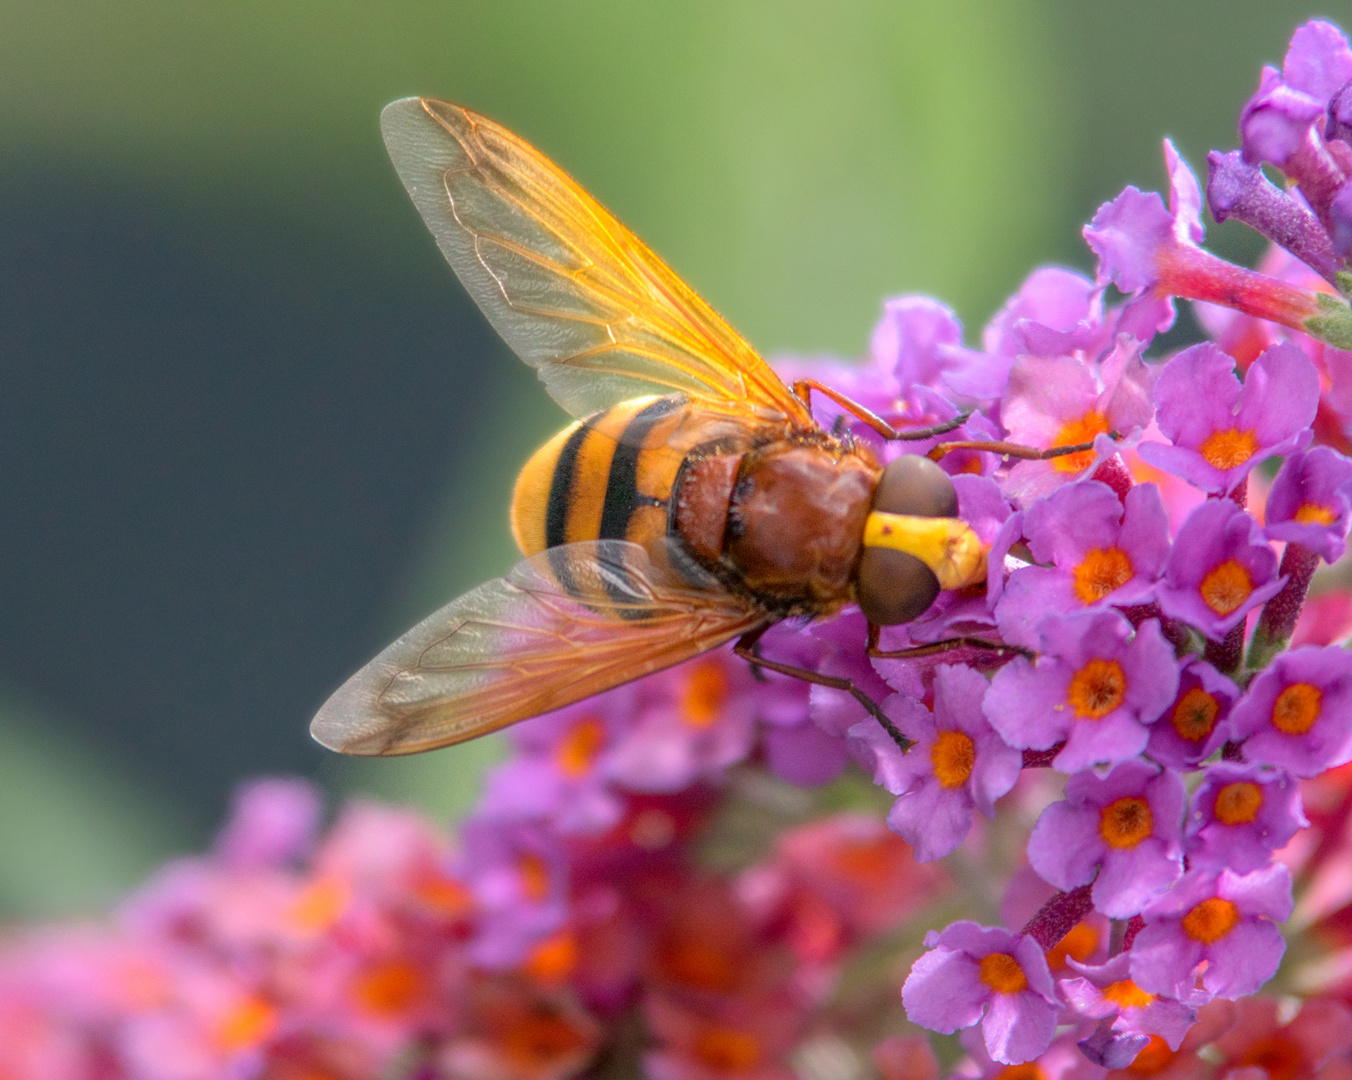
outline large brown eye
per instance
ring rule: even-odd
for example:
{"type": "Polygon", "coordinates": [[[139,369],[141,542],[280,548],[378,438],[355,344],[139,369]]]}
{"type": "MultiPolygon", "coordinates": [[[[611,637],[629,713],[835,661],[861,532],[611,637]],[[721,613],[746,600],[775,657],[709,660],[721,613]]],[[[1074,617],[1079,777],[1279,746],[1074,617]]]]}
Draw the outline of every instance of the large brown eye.
{"type": "Polygon", "coordinates": [[[859,566],[856,584],[856,597],[861,610],[868,620],[877,625],[892,625],[910,621],[921,615],[935,600],[940,590],[939,582],[933,571],[918,558],[908,553],[887,548],[865,547],[859,566]]]}
{"type": "Polygon", "coordinates": [[[958,508],[956,492],[950,478],[937,464],[920,455],[906,454],[887,465],[875,493],[872,509],[880,512],[929,517],[956,517],[958,508]]]}

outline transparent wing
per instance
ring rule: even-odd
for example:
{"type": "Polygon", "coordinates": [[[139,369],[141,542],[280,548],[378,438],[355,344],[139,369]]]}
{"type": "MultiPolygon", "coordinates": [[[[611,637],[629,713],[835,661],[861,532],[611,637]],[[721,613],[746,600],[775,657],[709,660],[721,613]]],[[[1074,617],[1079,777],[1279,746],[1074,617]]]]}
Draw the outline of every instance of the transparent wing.
{"type": "Polygon", "coordinates": [[[522,561],[503,579],[491,580],[450,603],[402,636],[344,684],[323,706],[310,725],[315,740],[332,749],[356,755],[408,754],[460,742],[565,705],[697,655],[763,622],[766,616],[690,568],[682,570],[626,541],[604,540],[558,546],[522,561]]]}
{"type": "Polygon", "coordinates": [[[382,113],[382,130],[392,161],[418,209],[462,283],[507,343],[539,373],[553,397],[578,419],[630,398],[681,391],[710,402],[734,403],[744,411],[811,425],[810,413],[756,353],[664,263],[546,157],[507,130],[463,107],[429,99],[411,98],[390,103],[382,113]]]}

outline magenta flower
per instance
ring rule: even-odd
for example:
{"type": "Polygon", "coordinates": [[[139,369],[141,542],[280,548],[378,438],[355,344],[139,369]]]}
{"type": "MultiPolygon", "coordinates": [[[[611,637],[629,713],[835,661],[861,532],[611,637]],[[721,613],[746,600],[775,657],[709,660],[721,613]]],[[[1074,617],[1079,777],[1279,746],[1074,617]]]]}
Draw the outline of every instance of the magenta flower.
{"type": "Polygon", "coordinates": [[[1130,950],[1130,976],[1145,991],[1181,999],[1192,993],[1198,969],[1205,960],[1207,966],[1200,976],[1203,988],[1213,995],[1232,1000],[1254,993],[1277,971],[1286,945],[1275,923],[1288,919],[1293,907],[1290,872],[1283,865],[1274,863],[1243,877],[1230,871],[1192,871],[1145,911],[1145,924],[1130,950]]]}
{"type": "Polygon", "coordinates": [[[1148,736],[1147,725],[1156,720],[1176,694],[1178,669],[1173,650],[1162,637],[1157,620],[1147,620],[1135,631],[1121,615],[1107,610],[1049,618],[1042,623],[1043,654],[1034,663],[1020,656],[996,672],[983,707],[994,728],[1007,743],[1018,748],[1044,750],[1066,741],[1052,764],[1059,772],[1074,773],[1092,766],[1107,766],[1134,758],[1144,750],[1148,736]]]}
{"type": "Polygon", "coordinates": [[[1159,1035],[1173,1050],[1177,1049],[1197,1018],[1196,1009],[1187,1002],[1146,992],[1133,982],[1129,972],[1130,954],[1123,952],[1100,965],[1083,964],[1071,958],[1067,963],[1082,976],[1062,979],[1058,985],[1067,1002],[1082,1016],[1096,1020],[1113,1018],[1111,1030],[1118,1035],[1159,1035]]]}
{"type": "Polygon", "coordinates": [[[1002,395],[1008,375],[1010,360],[962,347],[962,325],[947,306],[925,297],[899,297],[885,302],[883,317],[875,327],[870,344],[870,357],[904,388],[902,395],[913,411],[923,414],[930,405],[930,396],[917,394],[917,388],[924,388],[967,401],[989,401],[1002,395]]]}
{"type": "Polygon", "coordinates": [[[1349,510],[1352,506],[1352,461],[1328,446],[1317,446],[1307,451],[1294,453],[1283,462],[1268,497],[1265,514],[1265,533],[1269,539],[1296,543],[1318,553],[1326,562],[1333,563],[1343,556],[1349,525],[1349,510]]]}
{"type": "Polygon", "coordinates": [[[1177,696],[1151,728],[1146,754],[1161,764],[1178,769],[1193,768],[1219,750],[1230,737],[1229,715],[1234,702],[1241,696],[1238,687],[1209,664],[1196,658],[1185,661],[1181,670],[1177,696]]]}
{"type": "Polygon", "coordinates": [[[624,808],[620,799],[607,783],[607,755],[627,729],[638,696],[633,686],[624,686],[514,727],[509,734],[518,754],[489,773],[477,811],[486,818],[548,821],[562,833],[599,833],[617,822],[624,808]]]}
{"type": "Polygon", "coordinates": [[[1187,823],[1189,867],[1200,869],[1228,869],[1244,874],[1267,865],[1275,851],[1285,846],[1298,830],[1307,826],[1298,785],[1281,769],[1223,761],[1208,766],[1201,784],[1194,793],[1187,823]]]}
{"type": "Polygon", "coordinates": [[[1279,592],[1285,580],[1276,577],[1277,559],[1256,521],[1229,499],[1211,499],[1194,509],[1178,532],[1157,595],[1163,613],[1194,626],[1209,639],[1219,640],[1243,620],[1247,613],[1279,592]]]}
{"type": "Polygon", "coordinates": [[[1235,706],[1231,716],[1233,739],[1243,741],[1242,751],[1246,762],[1273,765],[1297,777],[1311,777],[1352,759],[1352,653],[1335,646],[1323,647],[1306,646],[1282,653],[1252,681],[1244,698],[1235,706]]]}
{"type": "Polygon", "coordinates": [[[1180,476],[1200,489],[1217,494],[1229,494],[1260,462],[1304,447],[1319,402],[1319,379],[1312,363],[1296,346],[1287,343],[1271,347],[1249,367],[1243,385],[1234,374],[1234,359],[1208,342],[1183,350],[1166,365],[1157,385],[1158,426],[1173,445],[1144,441],[1138,451],[1143,460],[1162,470],[1180,476]]]}
{"type": "Polygon", "coordinates": [[[265,778],[243,784],[234,795],[230,819],[216,839],[216,853],[223,863],[240,870],[281,865],[306,855],[313,842],[322,812],[322,799],[313,785],[299,779],[265,778]]]}
{"type": "Polygon", "coordinates": [[[1032,938],[964,920],[949,925],[942,933],[929,932],[924,943],[931,950],[917,959],[901,991],[908,1018],[914,1023],[946,1034],[981,1023],[987,1051],[996,1062],[1019,1063],[1035,1058],[1047,1049],[1056,1026],[1057,1009],[1054,986],[1042,950],[1032,938]]]}
{"type": "MultiPolygon", "coordinates": [[[[1153,375],[1141,360],[1141,344],[1124,336],[1095,369],[1073,357],[1020,357],[1011,368],[1008,391],[1001,403],[1001,418],[1014,441],[1044,449],[1095,442],[1098,437],[1114,431],[1129,438],[1150,422],[1153,412],[1151,401],[1153,375]]],[[[1004,488],[1017,504],[1028,505],[1032,500],[1081,475],[1117,451],[1115,445],[1106,439],[1103,447],[1041,461],[1020,461],[1011,469],[1004,488]]]]}
{"type": "Polygon", "coordinates": [[[1124,503],[1106,484],[1090,481],[1063,487],[1031,505],[1025,513],[1024,534],[1033,555],[1041,565],[1014,570],[994,612],[1004,640],[1033,648],[1038,644],[1037,626],[1045,616],[1090,608],[1144,604],[1152,599],[1156,582],[1162,573],[1169,550],[1167,513],[1155,485],[1134,485],[1124,503]]]}
{"type": "Polygon", "coordinates": [[[1245,157],[1251,162],[1269,162],[1282,168],[1315,133],[1314,123],[1324,116],[1331,99],[1352,77],[1352,55],[1346,39],[1337,27],[1322,21],[1313,21],[1295,31],[1281,73],[1269,67],[1264,69],[1258,91],[1243,108],[1240,121],[1245,157]]]}
{"type": "Polygon", "coordinates": [[[989,685],[985,677],[970,667],[945,665],[938,667],[934,682],[934,712],[910,696],[896,693],[884,703],[884,710],[913,745],[904,754],[878,723],[870,719],[851,729],[851,735],[872,752],[875,781],[898,798],[887,818],[889,826],[915,848],[915,858],[923,863],[946,855],[956,848],[971,828],[974,807],[993,819],[995,800],[1011,789],[1022,768],[1022,754],[999,739],[982,712],[982,702],[989,685]]]}
{"type": "Polygon", "coordinates": [[[1066,783],[1066,798],[1045,808],[1033,830],[1027,846],[1029,862],[1043,879],[1064,892],[1093,882],[1092,896],[1095,908],[1111,918],[1123,919],[1139,913],[1152,900],[1169,888],[1183,873],[1182,830],[1186,794],[1181,777],[1171,770],[1161,770],[1141,760],[1119,763],[1105,779],[1088,772],[1075,774],[1066,783]]]}
{"type": "Polygon", "coordinates": [[[480,918],[475,940],[471,944],[471,957],[486,968],[498,970],[519,964],[536,944],[563,925],[567,914],[568,861],[559,840],[539,824],[519,822],[501,822],[481,818],[468,820],[462,829],[463,849],[458,864],[459,873],[477,902],[480,918]]]}

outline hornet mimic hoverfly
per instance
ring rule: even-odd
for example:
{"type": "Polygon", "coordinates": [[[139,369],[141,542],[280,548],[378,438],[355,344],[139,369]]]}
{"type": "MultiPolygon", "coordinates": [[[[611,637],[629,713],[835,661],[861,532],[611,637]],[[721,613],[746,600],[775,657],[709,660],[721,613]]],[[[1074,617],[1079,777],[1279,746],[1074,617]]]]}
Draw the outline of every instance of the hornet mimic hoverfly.
{"type": "MultiPolygon", "coordinates": [[[[926,457],[905,455],[883,468],[868,445],[821,428],[809,413],[809,392],[823,393],[889,439],[926,439],[956,429],[966,417],[935,427],[901,431],[833,390],[809,380],[787,387],[754,350],[656,256],[547,158],[513,134],[465,107],[413,97],[386,106],[381,127],[396,170],[447,260],[494,327],[576,420],[532,456],[514,487],[510,524],[524,557],[507,575],[462,595],[400,637],[336,691],[313,720],[311,734],[326,747],[360,756],[413,753],[473,738],[662,669],[736,638],[738,653],[761,667],[848,691],[892,731],[878,706],[846,680],[775,662],[754,651],[766,628],[787,617],[821,618],[857,602],[873,628],[914,620],[941,591],[984,581],[986,550],[958,517],[955,492],[944,471],[926,457]]],[[[956,443],[1025,456],[1043,454],[1007,444],[956,443]]]]}

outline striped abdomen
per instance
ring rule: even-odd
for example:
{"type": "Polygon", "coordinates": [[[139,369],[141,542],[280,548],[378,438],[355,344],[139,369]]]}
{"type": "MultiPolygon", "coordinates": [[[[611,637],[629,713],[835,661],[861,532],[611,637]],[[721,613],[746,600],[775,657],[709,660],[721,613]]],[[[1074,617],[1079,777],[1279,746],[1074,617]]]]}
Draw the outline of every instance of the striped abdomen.
{"type": "Polygon", "coordinates": [[[673,488],[689,451],[713,443],[748,443],[749,430],[704,409],[693,408],[684,394],[628,400],[569,426],[539,449],[522,470],[513,493],[511,527],[523,554],[529,555],[561,544],[600,539],[624,539],[646,546],[667,534],[673,488]]]}

